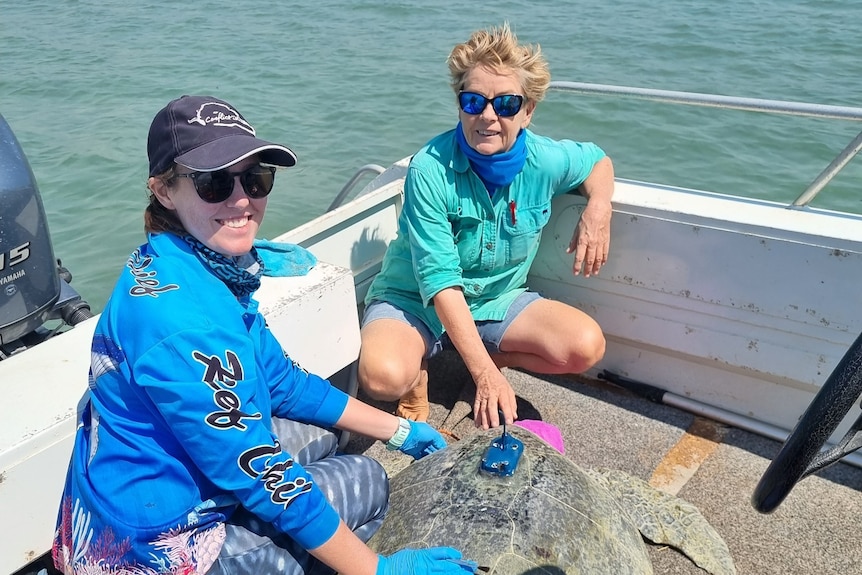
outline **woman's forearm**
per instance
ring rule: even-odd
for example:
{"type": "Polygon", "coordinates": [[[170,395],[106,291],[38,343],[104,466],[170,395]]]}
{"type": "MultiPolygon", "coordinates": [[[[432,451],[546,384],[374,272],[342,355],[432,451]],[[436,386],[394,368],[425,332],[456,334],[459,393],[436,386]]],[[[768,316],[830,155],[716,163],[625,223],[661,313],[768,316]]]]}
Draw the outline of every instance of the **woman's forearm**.
{"type": "Polygon", "coordinates": [[[377,569],[378,555],[373,551],[349,529],[345,523],[341,521],[337,530],[330,539],[320,546],[308,552],[309,553],[342,575],[375,575],[377,569]]]}
{"type": "Polygon", "coordinates": [[[588,202],[611,202],[614,190],[614,171],[612,161],[606,156],[597,162],[594,166],[590,174],[582,184],[583,195],[587,198],[588,202]]]}
{"type": "Polygon", "coordinates": [[[394,435],[398,428],[400,422],[396,416],[383,411],[354,398],[350,397],[343,413],[335,425],[336,428],[386,442],[394,435]]]}
{"type": "Polygon", "coordinates": [[[468,370],[475,379],[485,371],[496,368],[480,336],[462,290],[453,287],[442,290],[435,295],[433,299],[436,311],[450,339],[462,358],[468,370]]]}

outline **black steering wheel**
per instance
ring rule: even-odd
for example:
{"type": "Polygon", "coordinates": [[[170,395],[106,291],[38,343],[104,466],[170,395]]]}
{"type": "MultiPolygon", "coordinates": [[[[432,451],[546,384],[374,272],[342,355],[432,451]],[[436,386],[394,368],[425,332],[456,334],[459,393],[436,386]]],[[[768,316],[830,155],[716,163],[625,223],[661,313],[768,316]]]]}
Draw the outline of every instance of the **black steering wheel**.
{"type": "Polygon", "coordinates": [[[761,478],[752,496],[752,504],[757,511],[767,513],[773,512],[801,479],[836,462],[846,455],[862,447],[862,414],[854,423],[839,444],[822,451],[824,445],[862,394],[862,333],[850,347],[817,394],[761,478]]]}

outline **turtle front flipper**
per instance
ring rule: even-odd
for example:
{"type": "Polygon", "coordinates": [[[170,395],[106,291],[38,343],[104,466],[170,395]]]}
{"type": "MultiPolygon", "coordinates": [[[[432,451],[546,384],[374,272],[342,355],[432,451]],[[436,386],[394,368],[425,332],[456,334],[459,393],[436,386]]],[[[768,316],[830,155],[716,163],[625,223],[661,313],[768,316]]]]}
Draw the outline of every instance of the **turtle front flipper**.
{"type": "Polygon", "coordinates": [[[699,567],[715,575],[736,575],[736,569],[726,543],[695,506],[679,498],[655,489],[645,481],[621,471],[603,469],[599,470],[587,470],[591,477],[606,488],[619,501],[621,510],[638,529],[645,538],[654,543],[672,546],[686,555],[699,567]]]}

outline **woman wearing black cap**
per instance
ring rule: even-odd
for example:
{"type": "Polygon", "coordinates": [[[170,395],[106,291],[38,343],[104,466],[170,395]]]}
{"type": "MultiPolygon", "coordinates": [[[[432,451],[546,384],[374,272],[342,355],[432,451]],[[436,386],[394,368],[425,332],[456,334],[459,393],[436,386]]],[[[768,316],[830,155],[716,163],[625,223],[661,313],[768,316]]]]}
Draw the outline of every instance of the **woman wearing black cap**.
{"type": "Polygon", "coordinates": [[[327,429],[336,428],[368,435],[417,459],[446,445],[429,425],[408,422],[357,401],[291,361],[267,328],[253,297],[265,266],[253,245],[273,183],[276,166],[293,166],[297,160],[289,148],[258,139],[252,126],[230,105],[216,98],[185,96],[169,103],[154,118],[148,137],[150,201],[145,214],[147,242],[132,253],[99,320],[93,339],[89,397],[78,430],[60,510],[54,548],[54,563],[64,573],[233,573],[342,573],[346,574],[463,573],[471,569],[455,562],[461,554],[453,549],[404,550],[388,557],[378,556],[363,544],[381,523],[388,504],[388,481],[380,464],[360,455],[335,455],[337,437],[327,429]]]}

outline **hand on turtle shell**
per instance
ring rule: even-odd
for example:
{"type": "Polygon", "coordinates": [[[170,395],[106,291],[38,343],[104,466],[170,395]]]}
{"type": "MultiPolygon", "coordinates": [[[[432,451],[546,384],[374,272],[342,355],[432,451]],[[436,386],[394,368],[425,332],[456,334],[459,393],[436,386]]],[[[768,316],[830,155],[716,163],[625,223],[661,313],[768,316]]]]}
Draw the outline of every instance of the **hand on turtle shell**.
{"type": "Polygon", "coordinates": [[[475,427],[484,429],[495,428],[504,422],[500,417],[501,411],[507,424],[513,423],[517,418],[517,404],[515,392],[503,373],[497,368],[491,368],[474,377],[476,392],[473,409],[475,427]]]}
{"type": "Polygon", "coordinates": [[[410,421],[410,431],[399,450],[404,453],[411,456],[415,459],[419,459],[436,451],[445,448],[447,444],[440,433],[428,424],[423,422],[410,421]]]}
{"type": "Polygon", "coordinates": [[[426,575],[463,575],[467,573],[475,573],[475,563],[470,561],[455,561],[461,559],[461,553],[455,549],[448,547],[434,547],[425,549],[403,549],[387,557],[380,554],[377,568],[376,575],[401,575],[405,574],[426,575]]]}

